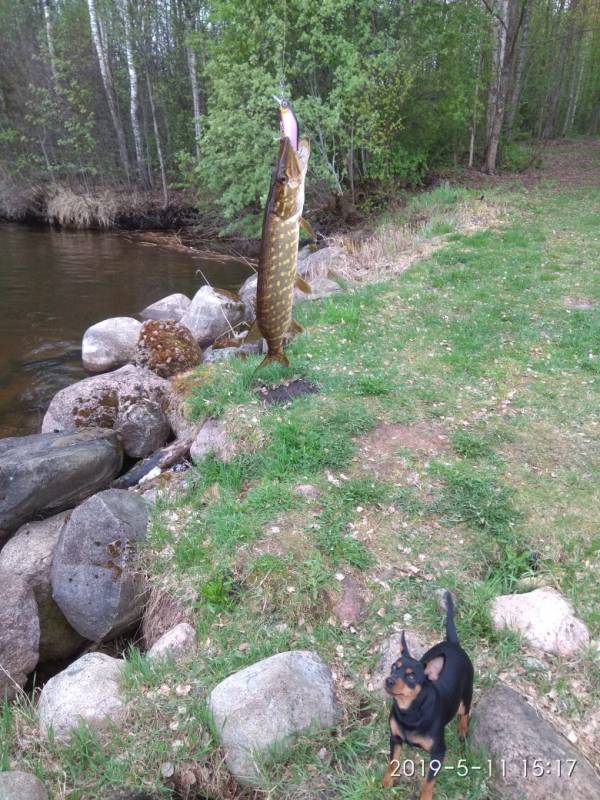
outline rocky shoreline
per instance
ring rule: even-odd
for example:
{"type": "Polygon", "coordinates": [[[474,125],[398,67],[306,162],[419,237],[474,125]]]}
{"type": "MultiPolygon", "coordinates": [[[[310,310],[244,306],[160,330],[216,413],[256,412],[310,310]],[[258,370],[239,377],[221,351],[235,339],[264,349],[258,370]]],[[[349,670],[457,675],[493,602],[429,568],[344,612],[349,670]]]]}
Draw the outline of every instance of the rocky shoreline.
{"type": "MultiPolygon", "coordinates": [[[[244,336],[254,319],[256,278],[250,277],[237,295],[203,285],[192,299],[175,293],[142,310],[138,316],[107,319],[92,326],[83,334],[82,357],[84,368],[93,375],[58,392],[49,405],[39,434],[0,439],[0,695],[12,699],[22,690],[34,669],[82,657],[101,685],[102,674],[115,672],[114,658],[84,651],[132,632],[142,620],[146,596],[144,577],[136,565],[136,545],[147,537],[149,505],[156,497],[160,474],[177,471],[183,479],[191,461],[215,450],[223,456],[229,448],[218,420],[190,421],[171,379],[196,368],[199,364],[259,351],[262,343],[244,344],[244,336]]],[[[341,288],[329,275],[339,254],[334,247],[316,253],[302,252],[299,272],[315,283],[315,294],[296,293],[298,300],[324,296],[341,288]]],[[[40,730],[44,733],[52,718],[47,697],[51,686],[67,682],[73,664],[46,684],[40,700],[40,730]]],[[[66,731],[69,725],[60,721],[58,728],[66,731]]]]}
{"type": "MultiPolygon", "coordinates": [[[[100,734],[112,726],[126,728],[128,710],[122,685],[126,659],[99,651],[104,644],[151,628],[152,602],[147,581],[137,558],[137,548],[147,537],[151,507],[163,491],[185,490],[189,465],[211,453],[224,462],[233,456],[234,446],[221,419],[189,420],[177,381],[201,365],[261,350],[262,342],[245,343],[243,333],[253,321],[256,278],[251,276],[236,295],[204,286],[191,299],[178,293],[164,298],[133,317],[114,318],[95,324],[83,334],[82,359],[91,376],[62,390],[52,399],[39,434],[0,440],[0,696],[11,700],[25,690],[33,672],[45,668],[51,675],[37,696],[37,725],[40,738],[66,745],[82,720],[100,734]]],[[[271,655],[229,676],[213,688],[206,699],[229,770],[240,784],[253,786],[260,782],[255,757],[297,731],[331,729],[344,715],[332,668],[314,651],[292,650],[271,655]]],[[[589,798],[600,793],[600,782],[577,750],[561,737],[513,690],[503,686],[485,689],[477,708],[476,744],[486,747],[497,759],[551,751],[552,760],[578,759],[580,767],[568,787],[589,798]]],[[[490,611],[494,628],[518,631],[533,648],[570,658],[590,646],[590,633],[563,596],[546,586],[522,594],[497,597],[490,611]]],[[[142,637],[148,660],[192,658],[198,647],[194,626],[174,615],[167,628],[142,637]]],[[[338,292],[337,271],[344,253],[332,247],[300,254],[299,272],[314,288],[311,294],[296,293],[297,302],[338,292]]],[[[24,772],[0,772],[0,796],[5,800],[48,797],[41,782],[24,772]]],[[[498,783],[505,797],[554,795],[565,783],[529,780],[526,785],[510,774],[498,783]]],[[[370,690],[376,696],[398,648],[394,636],[382,643],[370,690]]],[[[414,640],[408,631],[410,647],[418,657],[430,644],[414,640]]],[[[170,763],[164,763],[163,776],[168,780],[170,763]]]]}

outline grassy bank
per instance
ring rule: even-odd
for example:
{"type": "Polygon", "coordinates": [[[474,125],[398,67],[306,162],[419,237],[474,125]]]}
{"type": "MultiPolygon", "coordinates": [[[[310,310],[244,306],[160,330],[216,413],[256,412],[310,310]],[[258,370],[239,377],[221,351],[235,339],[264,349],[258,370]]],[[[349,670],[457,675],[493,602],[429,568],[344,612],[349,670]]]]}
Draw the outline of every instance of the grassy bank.
{"type": "MultiPolygon", "coordinates": [[[[206,712],[206,694],[225,676],[273,653],[296,648],[317,650],[334,671],[345,717],[336,732],[302,737],[264,766],[265,797],[376,800],[387,754],[387,707],[370,691],[379,642],[405,626],[433,642],[441,636],[442,619],[436,605],[435,588],[448,587],[456,593],[458,634],[476,664],[476,691],[503,680],[531,698],[545,716],[575,736],[582,751],[597,762],[600,666],[592,651],[572,661],[534,654],[543,665],[532,668],[527,648],[515,635],[493,631],[487,612],[492,598],[540,580],[563,591],[596,639],[600,636],[599,438],[600,306],[600,189],[543,184],[532,190],[495,188],[488,199],[502,209],[503,224],[476,232],[432,231],[448,237],[441,247],[403,274],[297,308],[297,318],[308,330],[289,348],[294,373],[318,385],[319,393],[283,406],[266,407],[257,393],[254,358],[199,370],[190,404],[197,417],[224,415],[238,445],[238,455],[226,465],[212,458],[195,467],[188,495],[157,505],[145,560],[157,591],[169,592],[192,617],[199,633],[199,657],[179,667],[149,664],[136,649],[128,653],[127,690],[132,700],[129,728],[103,745],[83,730],[68,748],[38,744],[33,709],[24,701],[0,717],[0,766],[16,763],[44,777],[55,798],[103,798],[124,785],[168,797],[173,787],[211,798],[251,797],[229,779],[206,712]],[[345,581],[351,575],[364,601],[364,617],[348,626],[333,613],[345,581]],[[295,491],[299,484],[310,484],[320,493],[311,499],[295,491]]],[[[481,800],[491,796],[484,775],[462,778],[445,772],[438,780],[436,798],[481,800]]],[[[451,725],[447,763],[463,756],[451,725]]],[[[411,798],[416,786],[408,781],[394,792],[395,798],[411,798]]],[[[284,372],[260,372],[259,382],[277,381],[284,372]]],[[[481,753],[467,752],[471,764],[482,764],[481,753]]]]}

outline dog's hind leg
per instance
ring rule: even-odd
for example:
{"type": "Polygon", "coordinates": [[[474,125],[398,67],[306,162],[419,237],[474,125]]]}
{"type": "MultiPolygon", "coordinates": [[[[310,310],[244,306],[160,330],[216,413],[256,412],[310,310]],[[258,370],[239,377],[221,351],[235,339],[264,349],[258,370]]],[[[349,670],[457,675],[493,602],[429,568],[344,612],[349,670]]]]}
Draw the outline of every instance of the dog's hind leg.
{"type": "Polygon", "coordinates": [[[473,689],[471,681],[469,682],[463,693],[463,697],[459,706],[457,718],[458,720],[458,732],[460,739],[464,741],[468,734],[470,718],[470,713],[473,689]]]}

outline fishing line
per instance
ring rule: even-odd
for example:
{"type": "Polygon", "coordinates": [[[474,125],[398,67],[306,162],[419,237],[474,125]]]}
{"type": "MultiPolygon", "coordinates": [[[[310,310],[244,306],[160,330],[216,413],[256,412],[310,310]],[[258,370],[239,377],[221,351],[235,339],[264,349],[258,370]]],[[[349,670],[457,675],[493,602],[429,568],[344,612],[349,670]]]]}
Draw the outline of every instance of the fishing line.
{"type": "MultiPolygon", "coordinates": [[[[236,332],[234,328],[231,324],[221,304],[219,302],[219,308],[230,330],[234,337],[236,336],[236,332]]],[[[215,290],[214,288],[208,280],[201,269],[197,267],[196,272],[201,275],[205,282],[214,292],[215,290]]],[[[238,323],[239,326],[243,323],[238,323]]]]}
{"type": "Polygon", "coordinates": [[[287,20],[287,0],[282,0],[283,4],[283,25],[282,44],[281,59],[280,82],[279,81],[280,96],[283,97],[285,89],[285,77],[286,55],[286,42],[287,20]]]}

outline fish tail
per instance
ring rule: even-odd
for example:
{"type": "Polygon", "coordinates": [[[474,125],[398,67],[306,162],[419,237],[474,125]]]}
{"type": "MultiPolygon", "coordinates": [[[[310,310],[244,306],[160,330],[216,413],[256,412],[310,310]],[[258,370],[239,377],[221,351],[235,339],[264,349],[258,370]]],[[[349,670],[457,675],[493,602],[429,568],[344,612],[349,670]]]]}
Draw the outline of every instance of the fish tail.
{"type": "Polygon", "coordinates": [[[258,365],[257,370],[267,366],[267,365],[272,363],[277,362],[288,368],[290,367],[290,363],[288,357],[283,351],[281,351],[271,354],[267,354],[263,361],[258,365]]]}

